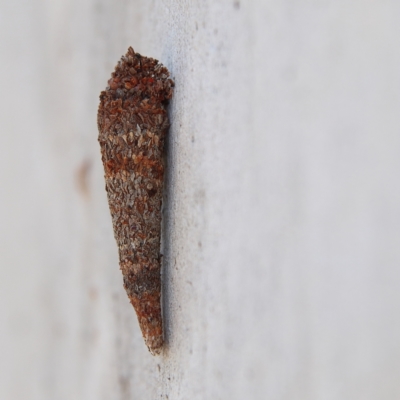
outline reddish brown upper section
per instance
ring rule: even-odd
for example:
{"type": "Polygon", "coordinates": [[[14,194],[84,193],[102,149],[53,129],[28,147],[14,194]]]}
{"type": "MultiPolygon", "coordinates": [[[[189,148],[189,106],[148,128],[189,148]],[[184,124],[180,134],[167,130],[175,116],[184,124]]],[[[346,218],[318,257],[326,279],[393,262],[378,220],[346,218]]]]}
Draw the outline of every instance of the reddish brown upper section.
{"type": "Polygon", "coordinates": [[[169,77],[169,73],[167,69],[155,59],[144,57],[137,53],[130,47],[126,55],[121,58],[108,82],[109,86],[100,95],[100,104],[98,114],[98,126],[100,134],[99,138],[100,142],[102,138],[102,132],[108,131],[114,121],[123,110],[129,110],[130,117],[137,116],[134,120],[130,120],[128,125],[123,121],[115,127],[117,134],[122,131],[126,132],[136,121],[138,124],[147,123],[140,117],[140,113],[158,114],[163,114],[168,100],[172,97],[174,83],[169,77]]]}

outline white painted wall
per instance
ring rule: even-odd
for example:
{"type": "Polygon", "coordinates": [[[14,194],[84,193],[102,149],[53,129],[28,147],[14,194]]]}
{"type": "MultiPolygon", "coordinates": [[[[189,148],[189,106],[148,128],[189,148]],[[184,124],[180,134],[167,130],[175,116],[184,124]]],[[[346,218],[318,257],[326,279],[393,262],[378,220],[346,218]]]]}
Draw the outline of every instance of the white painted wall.
{"type": "Polygon", "coordinates": [[[6,400],[248,399],[283,400],[390,400],[400,398],[400,3],[396,1],[297,0],[212,1],[0,0],[1,147],[0,158],[0,398],[6,400]],[[140,53],[160,59],[171,71],[177,86],[170,110],[172,123],[167,149],[168,169],[163,239],[165,320],[168,345],[162,357],[152,357],[145,348],[134,313],[123,290],[104,187],[97,137],[96,112],[99,96],[116,62],[130,44],[140,53]]]}

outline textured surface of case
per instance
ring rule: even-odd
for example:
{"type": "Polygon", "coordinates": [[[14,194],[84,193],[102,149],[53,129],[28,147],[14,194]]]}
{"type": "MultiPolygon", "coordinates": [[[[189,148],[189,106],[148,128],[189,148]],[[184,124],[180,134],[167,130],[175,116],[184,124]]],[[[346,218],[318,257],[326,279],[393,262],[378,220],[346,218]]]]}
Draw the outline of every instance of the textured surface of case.
{"type": "Polygon", "coordinates": [[[105,172],[106,188],[116,241],[118,245],[120,266],[123,276],[124,286],[131,302],[136,311],[145,342],[152,354],[158,354],[161,350],[163,342],[161,299],[161,260],[160,249],[161,227],[161,212],[164,169],[163,156],[164,140],[169,124],[166,108],[168,101],[172,96],[173,83],[166,68],[156,60],[141,56],[130,47],[126,55],[121,58],[113,73],[106,90],[101,93],[98,115],[99,140],[105,172]]]}

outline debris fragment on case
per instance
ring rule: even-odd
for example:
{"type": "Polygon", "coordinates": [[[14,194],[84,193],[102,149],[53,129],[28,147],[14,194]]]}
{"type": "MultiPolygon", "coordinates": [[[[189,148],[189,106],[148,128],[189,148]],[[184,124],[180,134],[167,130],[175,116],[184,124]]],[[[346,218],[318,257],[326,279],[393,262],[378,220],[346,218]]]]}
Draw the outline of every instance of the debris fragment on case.
{"type": "Polygon", "coordinates": [[[115,236],[119,250],[119,261],[122,272],[125,289],[136,312],[145,342],[152,354],[159,354],[163,344],[163,332],[161,302],[161,266],[160,247],[161,225],[161,209],[164,171],[163,156],[164,140],[169,126],[169,122],[166,108],[169,100],[172,96],[174,84],[167,69],[155,59],[144,57],[137,53],[130,47],[126,55],[121,58],[112,74],[105,91],[101,92],[98,113],[99,140],[105,172],[106,188],[115,236]]]}

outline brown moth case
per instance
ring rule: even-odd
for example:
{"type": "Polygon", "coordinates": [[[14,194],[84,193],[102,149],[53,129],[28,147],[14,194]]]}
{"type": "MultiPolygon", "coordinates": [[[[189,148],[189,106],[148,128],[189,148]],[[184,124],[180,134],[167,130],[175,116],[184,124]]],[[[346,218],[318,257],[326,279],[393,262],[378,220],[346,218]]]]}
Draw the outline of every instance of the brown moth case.
{"type": "Polygon", "coordinates": [[[130,47],[118,63],[105,91],[101,92],[98,113],[99,140],[105,172],[106,188],[115,236],[119,250],[119,261],[123,276],[124,286],[131,303],[135,309],[145,342],[152,354],[159,354],[163,344],[163,332],[161,306],[161,258],[160,254],[161,214],[164,169],[163,158],[164,141],[169,125],[167,110],[168,101],[172,96],[174,84],[167,69],[155,59],[144,57],[137,53],[130,47]]]}

